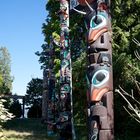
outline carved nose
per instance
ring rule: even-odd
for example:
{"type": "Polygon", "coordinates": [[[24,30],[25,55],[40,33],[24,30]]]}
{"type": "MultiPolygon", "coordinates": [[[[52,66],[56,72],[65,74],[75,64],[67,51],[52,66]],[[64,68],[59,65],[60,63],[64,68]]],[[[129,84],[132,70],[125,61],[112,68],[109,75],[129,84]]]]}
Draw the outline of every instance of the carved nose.
{"type": "Polygon", "coordinates": [[[88,42],[91,43],[92,43],[98,39],[103,33],[107,32],[108,28],[107,30],[107,27],[104,27],[104,28],[92,30],[92,28],[90,32],[89,31],[88,42]]]}

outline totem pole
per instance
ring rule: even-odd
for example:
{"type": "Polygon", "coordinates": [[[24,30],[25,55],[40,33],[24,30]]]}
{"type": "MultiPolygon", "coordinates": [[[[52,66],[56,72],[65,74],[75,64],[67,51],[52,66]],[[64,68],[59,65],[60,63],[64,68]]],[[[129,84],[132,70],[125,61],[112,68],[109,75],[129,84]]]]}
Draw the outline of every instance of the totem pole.
{"type": "Polygon", "coordinates": [[[60,76],[60,137],[62,137],[65,139],[75,139],[74,127],[73,122],[73,114],[72,95],[72,81],[71,62],[71,57],[69,41],[69,5],[67,0],[60,0],[60,9],[58,13],[60,16],[60,26],[61,30],[60,37],[60,57],[61,61],[60,76]]]}
{"type": "MultiPolygon", "coordinates": [[[[45,66],[44,63],[41,67],[42,70],[43,68],[43,87],[42,102],[42,123],[46,123],[47,122],[47,118],[48,110],[47,112],[48,104],[48,88],[49,84],[48,86],[49,74],[49,56],[50,58],[49,53],[49,48],[48,44],[44,44],[42,45],[43,51],[44,52],[38,53],[40,52],[35,53],[39,56],[41,56],[43,53],[43,57],[47,60],[45,60],[45,66]]],[[[43,63],[41,59],[38,61],[41,63],[43,63]]]]}
{"type": "Polygon", "coordinates": [[[43,71],[43,88],[42,101],[42,121],[44,124],[47,120],[47,100],[48,86],[48,72],[46,68],[44,68],[43,71]]]}
{"type": "Polygon", "coordinates": [[[55,75],[53,71],[54,63],[54,47],[52,38],[50,38],[49,51],[49,62],[48,77],[48,88],[47,103],[48,104],[47,107],[47,130],[48,136],[49,136],[55,135],[55,131],[56,115],[57,117],[56,112],[56,105],[55,101],[56,103],[55,87],[55,75]]]}
{"type": "Polygon", "coordinates": [[[85,17],[86,26],[88,31],[87,34],[87,57],[88,61],[87,74],[87,81],[89,89],[87,90],[88,104],[88,139],[91,140],[114,140],[114,132],[113,128],[114,126],[113,122],[114,118],[113,111],[113,87],[112,66],[112,50],[111,45],[112,41],[111,36],[111,28],[110,13],[109,9],[110,5],[110,0],[79,0],[79,5],[81,5],[80,9],[79,6],[73,8],[73,10],[84,15],[85,17]],[[82,11],[80,10],[83,9],[82,11]]]}

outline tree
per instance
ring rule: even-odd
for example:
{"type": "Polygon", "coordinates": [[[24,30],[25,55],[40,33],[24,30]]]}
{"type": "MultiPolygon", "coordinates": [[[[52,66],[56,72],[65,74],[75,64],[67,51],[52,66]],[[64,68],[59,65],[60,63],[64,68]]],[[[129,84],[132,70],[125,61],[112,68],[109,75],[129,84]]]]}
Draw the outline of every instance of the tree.
{"type": "Polygon", "coordinates": [[[10,55],[6,47],[1,47],[0,50],[0,80],[2,84],[0,84],[0,93],[3,94],[9,94],[12,88],[12,84],[13,78],[10,74],[11,74],[11,60],[10,55]]]}
{"type": "Polygon", "coordinates": [[[16,118],[20,118],[22,114],[21,102],[20,104],[19,100],[14,99],[9,109],[9,113],[10,111],[16,118]]]}
{"type": "MultiPolygon", "coordinates": [[[[134,119],[139,123],[140,123],[140,103],[134,96],[133,90],[131,90],[131,93],[127,93],[125,90],[120,87],[120,89],[116,89],[116,92],[120,94],[122,97],[127,103],[127,107],[123,106],[124,108],[130,116],[134,119]]],[[[137,84],[138,92],[136,94],[140,95],[140,89],[139,91],[140,87],[140,82],[136,81],[135,82],[136,86],[137,84]]]]}
{"type": "MultiPolygon", "coordinates": [[[[11,75],[11,62],[10,55],[6,47],[0,47],[0,95],[10,94],[11,89],[12,87],[12,83],[13,79],[11,75]]],[[[10,101],[8,100],[4,101],[6,100],[1,100],[0,98],[0,132],[1,130],[1,124],[11,118],[13,118],[12,114],[8,112],[8,110],[7,109],[10,104],[10,101]]],[[[0,139],[2,138],[1,136],[0,139]]]]}
{"type": "Polygon", "coordinates": [[[29,110],[27,116],[30,118],[37,118],[41,117],[41,110],[42,102],[43,86],[43,80],[38,78],[34,78],[28,83],[26,93],[26,97],[25,104],[28,106],[29,110]]]}
{"type": "Polygon", "coordinates": [[[43,88],[43,80],[38,78],[34,78],[28,83],[26,93],[26,105],[29,106],[27,105],[31,106],[36,104],[41,105],[42,98],[43,88]]]}
{"type": "Polygon", "coordinates": [[[0,99],[0,139],[4,139],[5,137],[3,134],[3,130],[2,132],[3,128],[2,130],[2,124],[7,121],[13,118],[14,116],[10,113],[8,111],[4,106],[3,103],[6,101],[2,99],[0,99]]]}
{"type": "Polygon", "coordinates": [[[116,1],[112,2],[112,14],[113,22],[112,20],[113,30],[113,55],[114,75],[114,83],[115,89],[118,85],[119,84],[124,86],[122,87],[127,87],[128,91],[132,88],[134,84],[131,81],[131,76],[139,78],[140,72],[139,66],[139,62],[138,61],[137,62],[134,54],[134,50],[136,50],[137,46],[134,44],[133,39],[135,38],[139,39],[140,37],[139,32],[140,34],[140,25],[138,21],[140,20],[140,17],[136,15],[140,12],[140,1],[138,0],[137,0],[134,2],[133,2],[130,0],[123,1],[121,0],[114,0],[116,1]],[[131,67],[133,64],[133,68],[131,67]]]}
{"type": "Polygon", "coordinates": [[[37,105],[33,105],[30,107],[28,112],[27,115],[28,118],[41,118],[42,112],[41,106],[40,106],[36,104],[37,105]]]}
{"type": "Polygon", "coordinates": [[[39,62],[41,65],[41,69],[48,69],[49,67],[49,55],[50,57],[49,52],[49,45],[48,44],[44,44],[40,47],[42,48],[42,52],[37,51],[35,54],[38,56],[39,56],[39,62]]]}
{"type": "Polygon", "coordinates": [[[74,105],[73,103],[74,109],[74,115],[75,123],[81,124],[85,124],[86,116],[86,106],[87,108],[86,93],[87,87],[86,78],[85,73],[86,75],[86,68],[85,70],[86,64],[86,54],[84,53],[82,53],[80,57],[73,63],[73,80],[72,78],[73,82],[73,99],[74,105]]]}
{"type": "MultiPolygon", "coordinates": [[[[138,81],[140,77],[140,64],[135,57],[134,52],[134,50],[139,49],[134,43],[132,40],[135,38],[139,40],[140,38],[140,26],[139,22],[140,20],[140,16],[138,16],[140,11],[140,0],[133,1],[129,0],[124,1],[120,0],[116,0],[112,2],[112,14],[113,42],[113,54],[114,84],[114,89],[118,89],[119,85],[129,93],[133,88],[135,94],[136,88],[134,81],[133,82],[132,77],[138,81]]],[[[114,93],[115,95],[115,113],[115,122],[117,122],[115,125],[115,131],[116,135],[120,135],[118,137],[123,140],[124,139],[130,139],[135,137],[139,135],[137,132],[138,132],[136,123],[132,120],[124,110],[123,106],[126,104],[124,100],[117,94],[119,93],[114,93]],[[130,127],[133,128],[133,132],[131,132],[130,127]]]]}
{"type": "MultiPolygon", "coordinates": [[[[116,92],[120,94],[126,102],[128,106],[128,107],[123,106],[124,108],[131,117],[135,119],[139,124],[140,122],[140,102],[139,98],[140,92],[140,82],[136,80],[136,78],[131,77],[132,80],[135,85],[135,86],[137,90],[133,91],[135,90],[131,89],[131,93],[127,93],[120,85],[118,90],[117,88],[116,91],[116,92]]],[[[140,56],[137,50],[135,51],[134,52],[134,53],[137,59],[140,61],[140,56]]],[[[135,44],[136,42],[136,45],[140,46],[140,42],[134,38],[133,41],[135,44]]]]}

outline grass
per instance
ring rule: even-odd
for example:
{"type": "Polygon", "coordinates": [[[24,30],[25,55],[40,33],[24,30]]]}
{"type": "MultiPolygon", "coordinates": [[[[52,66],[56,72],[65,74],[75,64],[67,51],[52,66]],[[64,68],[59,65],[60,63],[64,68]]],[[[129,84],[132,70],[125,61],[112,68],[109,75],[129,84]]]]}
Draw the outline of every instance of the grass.
{"type": "Polygon", "coordinates": [[[46,126],[42,124],[41,125],[41,120],[39,119],[15,119],[11,120],[4,124],[4,130],[3,132],[5,136],[6,136],[8,140],[54,140],[57,138],[48,138],[47,135],[46,130],[46,126]]]}
{"type": "MultiPolygon", "coordinates": [[[[14,119],[5,123],[3,127],[4,127],[4,131],[3,132],[4,134],[7,138],[7,140],[57,140],[57,138],[51,137],[47,137],[47,129],[45,125],[41,124],[41,120],[39,119],[14,119]]],[[[75,140],[87,140],[86,132],[87,130],[85,126],[86,125],[76,125],[75,127],[76,135],[77,139],[75,140]]]]}
{"type": "MultiPolygon", "coordinates": [[[[55,137],[47,137],[47,133],[46,131],[47,129],[45,125],[41,124],[41,120],[39,119],[13,119],[4,124],[4,132],[3,130],[4,135],[8,138],[5,140],[57,140],[57,138],[55,137]]],[[[115,137],[116,140],[140,140],[139,134],[139,125],[138,124],[138,128],[135,130],[131,127],[127,127],[132,130],[132,131],[128,130],[129,133],[122,134],[118,134],[120,135],[115,137]],[[137,130],[138,132],[136,132],[137,135],[133,134],[134,135],[130,134],[130,132],[133,133],[135,132],[132,132],[137,130]]],[[[77,139],[75,140],[87,140],[87,129],[85,125],[78,125],[78,123],[75,127],[76,135],[77,139]]],[[[1,137],[0,140],[2,140],[1,137]]]]}

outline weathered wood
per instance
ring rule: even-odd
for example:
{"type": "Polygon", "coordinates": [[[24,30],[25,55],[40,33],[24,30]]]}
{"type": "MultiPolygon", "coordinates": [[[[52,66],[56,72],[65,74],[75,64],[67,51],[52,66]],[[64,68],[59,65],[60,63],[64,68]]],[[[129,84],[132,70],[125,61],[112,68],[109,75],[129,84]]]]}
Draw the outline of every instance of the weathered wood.
{"type": "Polygon", "coordinates": [[[48,85],[48,73],[46,69],[44,69],[43,74],[43,88],[42,101],[42,121],[48,120],[47,119],[47,97],[48,89],[47,91],[48,85]]]}

